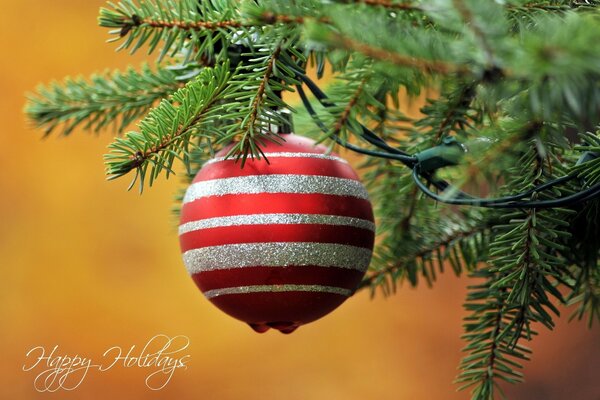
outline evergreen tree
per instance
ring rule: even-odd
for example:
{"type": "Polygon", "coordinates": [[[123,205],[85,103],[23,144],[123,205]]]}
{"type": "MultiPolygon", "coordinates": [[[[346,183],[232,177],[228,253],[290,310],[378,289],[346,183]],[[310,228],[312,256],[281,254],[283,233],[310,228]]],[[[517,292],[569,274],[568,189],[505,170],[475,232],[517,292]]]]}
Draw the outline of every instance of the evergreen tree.
{"type": "Polygon", "coordinates": [[[390,293],[403,283],[431,285],[448,265],[456,275],[467,274],[473,279],[465,306],[465,354],[457,381],[472,392],[472,399],[493,399],[501,382],[522,382],[521,363],[531,355],[525,345],[539,328],[552,328],[562,306],[575,305],[575,318],[600,319],[600,59],[600,2],[595,0],[490,0],[356,0],[334,1],[312,0],[123,0],[100,9],[99,24],[108,28],[119,49],[135,52],[142,49],[158,57],[154,65],[55,83],[30,94],[25,113],[48,134],[59,128],[67,136],[77,127],[96,132],[113,126],[118,134],[105,157],[108,178],[132,175],[139,188],[173,172],[175,161],[184,166],[189,179],[218,148],[236,142],[229,155],[241,159],[262,157],[260,146],[279,137],[265,127],[282,123],[284,108],[294,112],[302,133],[315,133],[323,142],[364,153],[364,177],[372,195],[378,222],[378,242],[373,262],[361,288],[390,293]],[[409,97],[428,95],[419,117],[405,115],[409,97]],[[333,81],[323,90],[306,73],[310,68],[320,79],[327,68],[333,71],[333,81]],[[299,92],[304,104],[293,106],[284,101],[286,92],[299,92]],[[140,119],[137,130],[124,132],[132,122],[140,119]]]}

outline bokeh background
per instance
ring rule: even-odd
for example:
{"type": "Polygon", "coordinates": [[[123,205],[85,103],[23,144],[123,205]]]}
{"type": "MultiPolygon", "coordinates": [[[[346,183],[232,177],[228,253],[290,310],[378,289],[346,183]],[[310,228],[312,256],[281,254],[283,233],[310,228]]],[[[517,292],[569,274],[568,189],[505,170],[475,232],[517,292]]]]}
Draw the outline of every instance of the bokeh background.
{"type": "MultiPolygon", "coordinates": [[[[114,52],[115,46],[106,44],[107,32],[97,26],[96,15],[103,1],[52,0],[0,0],[0,152],[0,321],[0,399],[263,399],[468,399],[467,392],[457,393],[453,381],[460,358],[462,305],[468,279],[442,275],[433,288],[401,288],[394,297],[370,299],[367,291],[357,294],[334,313],[287,336],[274,332],[260,335],[212,307],[197,290],[181,263],[174,220],[170,213],[179,180],[160,181],[143,195],[126,191],[127,181],[106,182],[101,158],[112,135],[109,131],[97,136],[77,130],[69,139],[54,135],[46,139],[29,125],[22,113],[25,92],[53,79],[138,64],[145,56],[114,52]],[[34,346],[59,347],[59,353],[97,358],[110,346],[142,346],[155,334],[186,335],[191,341],[189,369],[176,371],[172,380],[162,391],[152,392],[143,384],[148,372],[139,368],[114,368],[105,374],[92,371],[79,388],[71,392],[37,393],[33,387],[34,373],[22,371],[26,352],[34,346]]],[[[600,400],[600,331],[562,317],[553,333],[543,330],[531,345],[535,358],[526,365],[526,384],[507,388],[509,399],[600,400]]]]}

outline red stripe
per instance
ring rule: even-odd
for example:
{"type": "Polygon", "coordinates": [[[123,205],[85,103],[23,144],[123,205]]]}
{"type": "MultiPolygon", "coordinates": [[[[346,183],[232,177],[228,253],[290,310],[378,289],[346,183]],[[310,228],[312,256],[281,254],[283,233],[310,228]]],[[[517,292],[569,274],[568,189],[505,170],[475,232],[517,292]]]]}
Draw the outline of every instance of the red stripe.
{"type": "Polygon", "coordinates": [[[345,196],[317,194],[264,193],[258,194],[237,194],[203,197],[183,205],[181,216],[181,223],[202,219],[226,216],[277,213],[291,213],[332,215],[352,217],[373,221],[373,214],[371,206],[368,200],[345,196]]]}
{"type": "Polygon", "coordinates": [[[193,280],[202,291],[232,287],[262,285],[294,284],[301,285],[317,285],[338,287],[354,291],[364,276],[363,272],[351,269],[331,267],[305,266],[271,267],[257,267],[235,268],[200,272],[192,275],[193,280]]]}
{"type": "MultiPolygon", "coordinates": [[[[293,152],[307,153],[326,154],[329,150],[324,144],[315,145],[315,141],[309,138],[294,134],[282,134],[278,139],[282,142],[276,143],[266,140],[260,145],[261,151],[265,153],[280,152],[293,152]]],[[[224,157],[235,144],[232,144],[227,146],[215,154],[216,157],[224,157]]],[[[337,154],[332,152],[331,155],[338,156],[337,154]]]]}
{"type": "Polygon", "coordinates": [[[309,224],[270,224],[268,225],[253,225],[233,226],[204,229],[185,233],[180,236],[180,243],[182,252],[203,247],[242,243],[292,242],[332,243],[349,245],[372,249],[375,234],[371,231],[350,226],[317,225],[309,224]]]}
{"type": "Polygon", "coordinates": [[[259,160],[248,160],[242,169],[240,162],[236,163],[235,160],[226,160],[209,164],[203,167],[199,173],[195,177],[194,182],[235,177],[259,175],[287,174],[336,177],[357,180],[359,179],[353,169],[346,163],[339,161],[306,157],[294,157],[290,158],[280,157],[275,157],[268,159],[269,163],[263,159],[259,160]]]}
{"type": "Polygon", "coordinates": [[[345,301],[346,297],[337,294],[313,292],[286,292],[282,293],[257,293],[226,295],[213,298],[209,300],[227,314],[242,321],[254,324],[276,323],[280,325],[301,325],[315,320],[324,316],[332,311],[345,301]]]}

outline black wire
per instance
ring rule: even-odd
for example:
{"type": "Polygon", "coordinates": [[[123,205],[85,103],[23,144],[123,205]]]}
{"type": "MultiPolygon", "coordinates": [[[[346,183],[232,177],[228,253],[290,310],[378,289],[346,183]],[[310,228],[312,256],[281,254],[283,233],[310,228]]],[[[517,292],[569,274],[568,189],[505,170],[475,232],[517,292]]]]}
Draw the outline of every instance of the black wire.
{"type": "MultiPolygon", "coordinates": [[[[598,191],[594,193],[587,196],[580,201],[580,202],[584,202],[595,199],[595,198],[600,196],[600,188],[598,191]]],[[[600,184],[597,184],[593,186],[600,186],[600,184]]]]}
{"type": "MultiPolygon", "coordinates": [[[[414,157],[403,151],[395,148],[387,144],[384,140],[362,124],[359,124],[362,131],[360,136],[375,146],[394,154],[403,155],[412,159],[408,162],[417,162],[414,157]]],[[[296,71],[299,77],[307,86],[316,99],[325,107],[332,107],[336,104],[331,103],[325,93],[308,77],[304,74],[296,71]]]]}
{"type": "MultiPolygon", "coordinates": [[[[390,146],[387,142],[365,126],[359,123],[361,130],[360,136],[368,142],[381,149],[399,156],[393,157],[389,156],[383,156],[383,153],[379,152],[380,157],[402,161],[406,165],[412,168],[417,163],[417,159],[406,152],[390,146]]],[[[327,108],[335,106],[328,98],[326,94],[316,85],[293,60],[289,59],[287,66],[291,68],[299,79],[304,82],[311,92],[319,102],[322,105],[327,108]]],[[[307,99],[302,89],[300,89],[302,92],[301,98],[307,110],[311,109],[310,115],[316,122],[319,118],[307,99]]],[[[334,140],[341,145],[350,149],[345,142],[335,135],[334,140]]],[[[364,154],[369,154],[364,151],[369,151],[351,145],[353,151],[357,151],[364,154]]],[[[317,124],[326,134],[328,130],[322,122],[317,124]]],[[[301,88],[302,85],[296,85],[297,88],[301,88]]]]}
{"type": "Polygon", "coordinates": [[[600,184],[597,184],[587,189],[568,196],[550,200],[541,200],[515,201],[514,198],[522,198],[540,191],[539,187],[544,187],[540,190],[545,190],[559,183],[573,178],[569,176],[562,177],[515,196],[509,196],[502,198],[493,199],[465,198],[454,197],[450,198],[445,197],[433,192],[422,182],[417,168],[413,168],[413,178],[420,190],[429,197],[444,203],[456,205],[466,205],[493,208],[551,208],[577,204],[583,201],[586,201],[600,195],[600,184]]]}
{"type": "MultiPolygon", "coordinates": [[[[497,198],[478,198],[464,192],[454,187],[445,181],[441,181],[444,185],[433,185],[438,189],[444,191],[450,186],[458,198],[462,198],[476,200],[483,204],[490,203],[504,203],[512,201],[520,200],[531,195],[551,188],[557,185],[568,181],[572,179],[576,178],[576,174],[573,174],[560,177],[535,187],[519,194],[497,198]]],[[[425,176],[425,174],[419,173],[419,175],[425,179],[428,183],[433,184],[435,180],[429,176],[425,176]]]]}
{"type": "MultiPolygon", "coordinates": [[[[333,141],[355,152],[376,157],[398,160],[413,170],[412,176],[419,189],[429,197],[447,204],[477,206],[491,208],[551,208],[577,204],[600,196],[600,183],[584,190],[568,196],[550,200],[533,200],[519,201],[534,194],[544,191],[575,178],[575,174],[567,175],[542,184],[519,194],[495,198],[478,198],[460,190],[444,180],[434,178],[431,172],[419,173],[418,158],[389,145],[380,137],[363,125],[359,124],[362,131],[360,136],[371,144],[385,151],[367,150],[342,140],[338,135],[332,135],[333,141]],[[434,193],[421,181],[421,177],[441,192],[449,190],[453,191],[453,198],[448,198],[434,193]]],[[[299,79],[305,84],[321,105],[327,108],[335,106],[326,95],[292,60],[289,67],[293,69],[299,79]]],[[[296,88],[304,106],[311,117],[324,133],[328,133],[328,128],[320,119],[307,97],[301,84],[297,84],[296,88]]]]}
{"type": "MultiPolygon", "coordinates": [[[[416,158],[412,157],[407,161],[406,156],[402,155],[394,154],[372,150],[364,149],[342,140],[338,135],[332,135],[333,140],[340,145],[358,153],[377,157],[397,160],[401,161],[412,168],[416,163],[416,158]]],[[[296,85],[296,88],[304,106],[311,117],[323,132],[327,132],[328,130],[325,124],[321,121],[309,100],[308,99],[303,89],[300,85],[296,85]]]]}

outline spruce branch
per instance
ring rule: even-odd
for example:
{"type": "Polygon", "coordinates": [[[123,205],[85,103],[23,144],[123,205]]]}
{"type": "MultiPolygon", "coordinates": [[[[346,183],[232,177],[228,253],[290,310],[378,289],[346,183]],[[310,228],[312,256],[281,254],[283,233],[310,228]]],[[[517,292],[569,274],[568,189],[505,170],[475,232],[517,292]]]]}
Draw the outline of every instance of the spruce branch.
{"type": "Polygon", "coordinates": [[[440,273],[444,271],[444,263],[448,261],[456,275],[460,275],[463,270],[473,268],[477,262],[484,260],[485,248],[487,244],[487,235],[490,228],[486,223],[469,229],[462,226],[433,242],[426,245],[415,253],[405,256],[382,269],[376,269],[361,282],[359,289],[370,287],[373,293],[377,285],[383,285],[384,280],[388,280],[387,287],[395,287],[397,279],[404,275],[407,265],[414,264],[430,286],[435,279],[437,269],[440,273]]]}
{"type": "MultiPolygon", "coordinates": [[[[361,287],[370,287],[373,293],[380,286],[385,294],[392,292],[398,281],[406,279],[413,285],[417,285],[417,276],[421,276],[430,286],[435,279],[436,271],[444,272],[444,262],[449,262],[457,275],[476,266],[478,262],[485,261],[490,238],[490,229],[494,222],[477,213],[465,215],[451,213],[423,200],[420,191],[416,190],[414,183],[402,168],[390,168],[389,161],[382,160],[378,163],[368,163],[369,168],[375,168],[364,176],[373,192],[379,229],[378,235],[382,238],[375,251],[379,256],[373,264],[369,277],[362,283],[361,287]]],[[[465,128],[481,123],[481,112],[471,104],[476,94],[476,82],[461,82],[455,86],[446,87],[438,98],[430,100],[420,111],[426,115],[418,121],[412,121],[412,127],[403,138],[398,141],[401,146],[412,148],[413,153],[418,148],[427,148],[438,143],[441,138],[450,134],[466,136],[465,128]]]]}
{"type": "MultiPolygon", "coordinates": [[[[581,163],[579,163],[573,167],[573,171],[576,172],[581,179],[585,178],[587,186],[592,186],[600,181],[600,157],[595,157],[581,163]]],[[[600,154],[600,130],[595,134],[589,133],[585,133],[581,135],[583,143],[574,147],[575,151],[586,152],[596,155],[600,154]]]]}
{"type": "MultiPolygon", "coordinates": [[[[587,203],[578,213],[571,223],[572,238],[567,243],[568,251],[564,254],[572,265],[573,281],[572,290],[567,299],[568,304],[577,307],[569,319],[577,318],[581,320],[586,317],[590,328],[595,320],[600,320],[600,200],[596,199],[587,203]]],[[[574,147],[581,153],[580,160],[572,169],[580,177],[580,182],[587,186],[597,184],[600,180],[600,166],[597,155],[600,154],[600,132],[592,133],[588,132],[581,135],[582,144],[574,147]]]]}
{"type": "MultiPolygon", "coordinates": [[[[466,115],[471,109],[471,103],[476,93],[476,86],[477,82],[471,82],[462,85],[455,91],[445,96],[446,100],[441,104],[447,109],[443,111],[444,118],[438,124],[431,120],[430,115],[426,119],[417,124],[417,126],[438,126],[433,137],[433,143],[438,143],[444,137],[454,132],[463,133],[470,118],[466,115]]],[[[428,114],[428,108],[424,108],[424,112],[428,114]]]]}
{"type": "Polygon", "coordinates": [[[575,278],[574,289],[567,300],[567,304],[571,306],[578,306],[572,314],[569,319],[571,320],[575,318],[581,320],[586,316],[588,325],[591,328],[595,320],[600,321],[600,266],[597,259],[590,259],[586,265],[577,269],[575,278]]]}
{"type": "MultiPolygon", "coordinates": [[[[310,16],[278,14],[269,11],[265,11],[256,17],[255,18],[265,24],[271,25],[279,23],[288,24],[294,24],[301,25],[310,20],[314,20],[310,16]]],[[[317,22],[327,24],[331,21],[326,17],[321,17],[316,20],[317,22]]]]}
{"type": "MultiPolygon", "coordinates": [[[[282,48],[278,45],[268,59],[264,73],[260,82],[251,106],[250,117],[247,125],[246,126],[246,133],[252,136],[256,133],[256,127],[260,112],[266,97],[266,92],[270,81],[272,77],[275,64],[282,50],[282,48]]],[[[240,142],[244,143],[241,146],[242,151],[247,152],[250,144],[245,134],[240,142]]]]}
{"type": "Polygon", "coordinates": [[[215,130],[216,120],[220,117],[218,113],[218,101],[228,93],[230,75],[229,66],[226,64],[212,69],[207,68],[200,73],[198,77],[173,94],[170,100],[164,100],[139,123],[140,132],[130,131],[123,138],[118,138],[109,146],[110,152],[105,156],[108,179],[115,179],[136,169],[136,173],[130,187],[139,179],[141,191],[149,168],[149,184],[151,185],[162,171],[166,171],[167,178],[172,172],[172,164],[176,158],[182,160],[189,170],[190,153],[201,145],[209,148],[219,133],[215,130]],[[194,143],[191,137],[202,137],[206,140],[194,143]]]}
{"type": "Polygon", "coordinates": [[[409,2],[403,1],[399,2],[395,2],[388,0],[340,0],[339,3],[350,4],[363,4],[369,6],[383,7],[387,9],[409,11],[422,11],[422,8],[415,4],[409,2]]]}
{"type": "Polygon", "coordinates": [[[344,126],[347,124],[350,119],[352,110],[354,106],[356,106],[363,91],[366,82],[366,78],[363,78],[354,92],[351,96],[347,104],[344,108],[342,112],[337,119],[333,127],[332,132],[333,135],[339,135],[344,126]]]}
{"type": "MultiPolygon", "coordinates": [[[[548,12],[573,10],[582,9],[591,9],[600,4],[598,0],[590,1],[569,1],[568,4],[559,4],[555,1],[548,1],[528,2],[524,4],[512,4],[509,1],[505,6],[508,11],[522,11],[526,12],[537,11],[544,11],[548,12]]],[[[369,6],[380,7],[394,10],[415,11],[424,11],[430,7],[420,5],[416,2],[383,0],[337,0],[338,3],[355,5],[362,4],[369,6]]]]}
{"type": "Polygon", "coordinates": [[[386,96],[388,88],[383,89],[383,83],[380,78],[374,76],[370,71],[370,62],[363,58],[352,58],[347,64],[344,71],[339,74],[328,88],[326,106],[319,117],[328,129],[325,133],[325,137],[338,137],[347,142],[349,133],[361,138],[363,131],[361,124],[383,123],[381,118],[380,111],[385,110],[385,106],[376,96],[386,96]]]}
{"type": "Polygon", "coordinates": [[[481,269],[473,272],[471,278],[485,280],[482,284],[469,286],[469,292],[465,309],[471,313],[465,319],[464,327],[465,331],[463,338],[469,344],[462,350],[468,353],[461,362],[460,367],[461,371],[455,382],[461,384],[459,391],[473,387],[471,394],[473,400],[490,400],[495,398],[494,394],[499,388],[499,380],[511,383],[519,383],[523,381],[523,374],[517,370],[522,368],[520,361],[528,361],[531,350],[519,344],[513,345],[507,342],[507,336],[502,334],[510,323],[511,313],[506,309],[507,299],[507,293],[506,289],[494,287],[494,283],[503,276],[487,269],[481,269]]]}
{"type": "MultiPolygon", "coordinates": [[[[529,2],[524,4],[512,4],[508,1],[505,7],[508,11],[515,12],[521,12],[544,11],[548,12],[565,11],[581,9],[592,9],[600,3],[596,0],[589,2],[584,2],[570,1],[569,4],[556,4],[556,2],[550,1],[529,2]]],[[[375,7],[380,7],[393,10],[410,11],[424,12],[432,6],[416,4],[418,2],[382,0],[338,0],[337,3],[352,5],[363,5],[375,7]]]]}
{"type": "Polygon", "coordinates": [[[101,8],[98,20],[100,27],[118,28],[109,32],[115,36],[109,41],[116,41],[125,38],[118,49],[129,49],[133,53],[148,42],[148,53],[152,53],[162,42],[163,47],[159,55],[160,60],[168,54],[174,55],[185,50],[189,54],[211,55],[227,49],[221,42],[231,42],[231,36],[235,34],[239,42],[247,33],[245,28],[253,25],[242,19],[239,8],[235,6],[237,2],[230,0],[221,1],[175,0],[158,1],[140,0],[124,0],[117,4],[107,3],[110,7],[101,8]]]}
{"type": "MultiPolygon", "coordinates": [[[[524,350],[519,341],[530,340],[535,333],[531,327],[532,323],[539,323],[550,329],[554,326],[552,314],[559,315],[559,311],[552,300],[565,303],[562,293],[555,286],[560,283],[567,285],[570,274],[564,260],[559,257],[560,251],[566,251],[565,241],[570,237],[568,220],[573,214],[571,210],[555,209],[551,211],[531,209],[515,211],[501,215],[504,223],[496,224],[490,250],[491,268],[478,270],[472,276],[485,278],[485,284],[472,288],[465,308],[472,313],[466,319],[466,339],[468,343],[465,351],[470,353],[462,360],[458,382],[465,383],[462,389],[473,386],[473,399],[487,400],[493,398],[494,390],[498,380],[516,383],[521,381],[521,374],[514,369],[522,366],[508,360],[512,358],[526,358],[524,350]]],[[[550,170],[545,164],[546,159],[555,164],[553,172],[562,168],[553,146],[543,148],[549,157],[541,154],[539,145],[531,148],[511,171],[514,177],[510,185],[516,188],[530,187],[544,177],[552,177],[550,170]]]]}
{"type": "Polygon", "coordinates": [[[273,36],[278,39],[275,45],[269,44],[257,47],[255,56],[245,65],[241,66],[233,77],[231,82],[232,88],[230,93],[226,96],[222,111],[229,121],[222,129],[226,132],[220,143],[228,142],[234,140],[234,144],[227,155],[241,159],[242,166],[248,157],[261,159],[264,155],[259,147],[267,141],[280,142],[279,135],[273,133],[270,127],[281,121],[282,116],[273,111],[289,107],[281,98],[281,91],[293,91],[292,86],[298,83],[295,72],[287,67],[281,59],[290,57],[303,58],[302,54],[287,44],[287,38],[293,28],[283,26],[279,32],[273,36]]]}
{"type": "Polygon", "coordinates": [[[371,58],[379,61],[388,62],[401,67],[414,68],[428,74],[440,74],[444,75],[455,74],[464,74],[470,72],[466,66],[455,64],[449,61],[421,59],[414,57],[407,56],[382,48],[355,40],[333,32],[329,32],[323,39],[334,46],[344,49],[361,53],[371,58]]]}
{"type": "Polygon", "coordinates": [[[132,18],[132,27],[138,27],[144,24],[154,28],[176,28],[189,31],[194,30],[198,31],[205,30],[210,30],[212,31],[223,28],[238,28],[245,26],[241,21],[235,20],[228,20],[212,22],[210,21],[194,21],[196,22],[187,21],[173,20],[169,21],[157,20],[149,18],[143,19],[135,18],[135,14],[132,18]]]}
{"type": "MultiPolygon", "coordinates": [[[[281,141],[274,128],[284,120],[279,110],[293,108],[284,95],[306,80],[308,64],[315,65],[320,78],[329,64],[334,75],[314,119],[324,135],[353,140],[371,128],[394,150],[414,156],[452,136],[470,150],[461,164],[424,172],[469,205],[499,205],[498,199],[479,200],[459,191],[500,192],[526,206],[566,199],[582,201],[571,208],[530,208],[496,211],[445,205],[442,195],[438,204],[423,196],[406,165],[374,156],[364,159],[365,176],[376,214],[378,239],[369,272],[360,287],[389,294],[400,284],[432,284],[444,270],[452,269],[456,275],[466,273],[477,283],[470,286],[465,307],[465,352],[458,381],[478,400],[493,400],[501,382],[522,382],[521,364],[531,353],[524,345],[541,325],[552,329],[560,302],[577,306],[573,318],[600,319],[600,205],[594,185],[600,183],[599,133],[585,133],[577,143],[570,132],[591,130],[600,120],[600,21],[597,0],[523,1],[438,0],[430,1],[374,0],[249,0],[124,0],[101,9],[99,24],[111,29],[112,40],[132,53],[143,47],[166,61],[158,69],[108,73],[87,80],[77,79],[44,87],[28,101],[27,114],[48,132],[63,123],[65,135],[79,125],[96,131],[114,122],[119,131],[153,107],[135,130],[115,140],[105,158],[109,179],[135,171],[133,183],[150,184],[160,176],[173,174],[176,159],[183,163],[185,186],[215,150],[231,145],[228,156],[242,160],[265,157],[260,148],[268,141],[281,141]],[[418,112],[409,104],[412,96],[429,96],[418,112]]],[[[387,148],[371,136],[371,144],[387,148]]],[[[310,130],[307,123],[298,132],[310,130]]]]}
{"type": "Polygon", "coordinates": [[[279,23],[288,24],[302,24],[308,20],[317,20],[324,23],[329,23],[329,21],[323,13],[324,4],[318,0],[296,0],[292,2],[279,0],[264,0],[257,2],[249,2],[243,6],[243,15],[250,20],[256,20],[263,24],[271,25],[279,23]]]}
{"type": "MultiPolygon", "coordinates": [[[[335,49],[362,54],[378,62],[373,65],[378,70],[393,77],[407,75],[405,68],[412,70],[415,76],[411,79],[423,84],[427,81],[421,75],[436,75],[449,76],[472,74],[471,68],[468,63],[456,62],[452,52],[452,42],[454,36],[431,28],[431,22],[415,16],[411,13],[396,13],[380,7],[366,7],[359,13],[355,12],[355,7],[336,5],[327,10],[327,14],[331,19],[331,25],[313,23],[307,25],[308,37],[318,43],[322,43],[331,51],[335,49]],[[389,26],[388,32],[383,36],[372,30],[373,26],[389,26]],[[410,38],[410,40],[394,40],[399,37],[410,38]],[[390,65],[400,67],[389,69],[390,65]]],[[[408,88],[413,85],[405,84],[408,88]]]]}
{"type": "Polygon", "coordinates": [[[92,75],[88,80],[81,78],[68,78],[61,82],[39,87],[35,94],[29,94],[25,111],[29,118],[39,127],[44,128],[46,134],[50,134],[57,126],[63,125],[62,135],[69,135],[76,127],[83,125],[84,129],[97,132],[114,122],[118,133],[122,132],[128,125],[146,112],[159,101],[174,92],[184,84],[175,72],[164,68],[153,70],[145,63],[139,72],[131,68],[124,72],[116,71],[109,73],[92,75]]]}
{"type": "MultiPolygon", "coordinates": [[[[531,322],[540,322],[551,330],[554,325],[550,312],[559,315],[558,310],[552,302],[549,295],[564,303],[563,295],[555,288],[555,283],[565,283],[565,277],[569,275],[565,264],[556,256],[557,252],[567,250],[561,241],[570,236],[568,230],[568,216],[573,214],[570,210],[554,209],[551,217],[547,211],[532,209],[512,213],[504,216],[510,222],[500,228],[491,249],[492,262],[498,273],[507,274],[493,285],[506,288],[508,292],[506,309],[515,311],[515,317],[509,326],[514,331],[510,340],[514,344],[520,337],[523,330],[528,331],[531,322]],[[507,252],[509,251],[518,254],[516,261],[507,252]]],[[[544,174],[542,157],[536,151],[531,151],[522,158],[523,165],[533,168],[529,176],[536,181],[544,174]]]]}
{"type": "Polygon", "coordinates": [[[507,4],[507,9],[512,12],[519,12],[521,16],[525,15],[532,12],[551,12],[580,11],[594,10],[600,3],[598,0],[586,0],[582,1],[536,1],[528,2],[524,4],[507,4]]]}
{"type": "Polygon", "coordinates": [[[471,30],[483,50],[486,57],[487,68],[490,69],[496,66],[496,58],[492,46],[487,37],[486,33],[466,3],[462,0],[452,0],[453,5],[457,9],[467,28],[471,30]]]}

